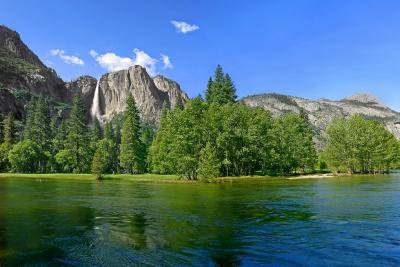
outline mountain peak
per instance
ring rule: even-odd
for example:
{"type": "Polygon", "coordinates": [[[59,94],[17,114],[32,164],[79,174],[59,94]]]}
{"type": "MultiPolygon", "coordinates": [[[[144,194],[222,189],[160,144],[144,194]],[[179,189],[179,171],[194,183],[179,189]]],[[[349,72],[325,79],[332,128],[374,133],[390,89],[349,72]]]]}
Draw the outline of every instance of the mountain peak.
{"type": "Polygon", "coordinates": [[[370,103],[381,105],[383,106],[383,104],[376,96],[366,93],[357,93],[342,99],[345,101],[356,101],[358,102],[367,104],[370,103]]]}
{"type": "Polygon", "coordinates": [[[12,30],[6,26],[0,25],[0,51],[2,50],[11,55],[17,58],[23,59],[31,64],[41,68],[47,68],[41,61],[25,44],[21,39],[19,34],[15,31],[12,30]]]}

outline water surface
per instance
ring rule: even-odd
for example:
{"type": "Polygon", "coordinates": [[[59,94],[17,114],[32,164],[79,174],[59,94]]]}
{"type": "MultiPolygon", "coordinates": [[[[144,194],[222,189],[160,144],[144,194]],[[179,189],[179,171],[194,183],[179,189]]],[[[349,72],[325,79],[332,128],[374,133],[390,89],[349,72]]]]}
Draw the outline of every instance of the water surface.
{"type": "Polygon", "coordinates": [[[362,177],[344,177],[327,179],[291,180],[276,179],[228,184],[161,184],[114,181],[97,182],[93,181],[0,178],[0,266],[36,265],[65,266],[123,266],[127,265],[170,266],[252,266],[263,265],[294,266],[303,265],[312,266],[331,265],[374,266],[379,265],[400,266],[400,173],[388,176],[362,177]]]}

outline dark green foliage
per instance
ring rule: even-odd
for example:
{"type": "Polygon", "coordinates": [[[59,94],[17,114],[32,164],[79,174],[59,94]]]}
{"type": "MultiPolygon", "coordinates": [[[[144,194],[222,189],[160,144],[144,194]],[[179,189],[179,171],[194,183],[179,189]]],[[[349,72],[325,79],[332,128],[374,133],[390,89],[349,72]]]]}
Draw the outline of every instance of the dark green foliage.
{"type": "Polygon", "coordinates": [[[92,153],[95,153],[98,141],[102,139],[103,133],[102,134],[102,129],[98,120],[95,118],[92,123],[91,127],[90,128],[90,147],[92,151],[92,153]]]}
{"type": "Polygon", "coordinates": [[[400,150],[399,143],[391,133],[387,131],[381,123],[373,120],[367,120],[358,115],[352,115],[349,119],[337,118],[331,123],[327,130],[328,143],[324,152],[324,157],[331,168],[335,171],[339,171],[353,173],[357,172],[366,173],[375,173],[388,171],[392,166],[398,162],[400,150]]]}
{"type": "Polygon", "coordinates": [[[92,163],[92,173],[98,176],[105,173],[115,173],[117,170],[117,166],[118,162],[116,161],[118,154],[117,156],[116,144],[112,140],[108,139],[103,139],[98,142],[95,154],[92,163]]]}
{"type": "Polygon", "coordinates": [[[104,130],[104,138],[112,140],[116,139],[115,138],[114,130],[111,122],[107,122],[105,125],[104,130]]]}
{"type": "Polygon", "coordinates": [[[56,156],[58,163],[69,166],[67,169],[77,173],[82,173],[89,172],[93,154],[90,148],[89,141],[88,130],[85,119],[83,105],[80,93],[76,93],[74,96],[73,104],[70,116],[67,122],[67,134],[66,141],[64,145],[65,149],[59,152],[62,154],[56,156]]]}
{"type": "Polygon", "coordinates": [[[10,112],[5,118],[3,122],[4,136],[3,143],[10,147],[14,144],[15,138],[15,128],[13,115],[10,112]]]}
{"type": "Polygon", "coordinates": [[[230,74],[224,74],[221,66],[218,65],[215,72],[214,79],[210,78],[208,82],[205,96],[207,103],[215,103],[223,105],[224,104],[231,103],[235,102],[237,97],[236,94],[236,89],[229,75],[230,74]]]}
{"type": "Polygon", "coordinates": [[[134,99],[132,96],[129,96],[127,100],[127,108],[124,115],[124,120],[121,137],[120,153],[119,157],[120,161],[120,165],[123,170],[128,173],[143,173],[145,170],[145,163],[144,146],[140,138],[141,133],[139,112],[136,107],[134,99]]]}

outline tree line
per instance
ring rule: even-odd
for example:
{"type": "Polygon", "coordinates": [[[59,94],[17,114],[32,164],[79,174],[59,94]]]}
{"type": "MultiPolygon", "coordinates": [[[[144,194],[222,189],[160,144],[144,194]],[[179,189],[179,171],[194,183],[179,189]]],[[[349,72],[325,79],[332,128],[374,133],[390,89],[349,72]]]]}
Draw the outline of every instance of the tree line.
{"type": "Polygon", "coordinates": [[[236,90],[231,78],[218,66],[213,77],[209,79],[204,99],[200,96],[188,101],[185,106],[179,105],[173,110],[163,109],[157,131],[142,122],[133,97],[128,96],[126,110],[121,121],[115,120],[102,126],[95,118],[90,126],[86,121],[84,107],[80,93],[75,94],[69,117],[62,120],[57,116],[45,96],[33,97],[26,108],[26,117],[23,125],[16,125],[11,114],[1,118],[0,137],[0,171],[36,173],[94,173],[97,177],[109,173],[126,173],[135,174],[149,172],[161,174],[177,174],[188,179],[211,178],[220,176],[263,175],[285,175],[310,172],[326,164],[332,171],[373,173],[386,171],[399,161],[399,143],[392,134],[387,131],[381,123],[358,116],[335,119],[327,129],[327,144],[325,150],[318,154],[313,141],[314,130],[305,112],[291,113],[275,118],[266,110],[249,106],[237,101],[236,90]]]}

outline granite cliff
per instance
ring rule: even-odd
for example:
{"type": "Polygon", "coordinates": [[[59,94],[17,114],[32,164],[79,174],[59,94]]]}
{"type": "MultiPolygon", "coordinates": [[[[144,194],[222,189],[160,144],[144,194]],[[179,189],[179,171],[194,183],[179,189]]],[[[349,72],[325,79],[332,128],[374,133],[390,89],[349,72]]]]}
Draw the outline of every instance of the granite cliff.
{"type": "Polygon", "coordinates": [[[324,143],[324,132],[328,124],[336,117],[347,117],[353,114],[359,114],[367,118],[375,119],[385,124],[386,128],[390,131],[400,140],[400,113],[397,112],[387,107],[383,104],[374,96],[367,94],[356,94],[338,101],[328,100],[329,99],[312,100],[296,97],[271,93],[273,94],[262,94],[245,97],[242,101],[250,106],[261,107],[271,112],[273,116],[279,116],[289,112],[299,113],[301,109],[304,110],[313,126],[316,134],[315,141],[318,147],[322,147],[324,143]]]}

